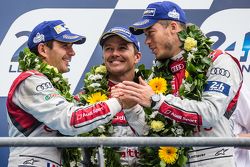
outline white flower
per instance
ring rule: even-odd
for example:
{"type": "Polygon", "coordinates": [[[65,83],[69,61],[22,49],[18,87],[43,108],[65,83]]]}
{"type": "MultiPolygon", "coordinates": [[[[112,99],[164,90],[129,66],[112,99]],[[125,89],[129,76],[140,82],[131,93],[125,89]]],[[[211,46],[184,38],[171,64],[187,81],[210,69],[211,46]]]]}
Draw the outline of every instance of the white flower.
{"type": "Polygon", "coordinates": [[[54,79],[53,77],[53,82],[57,82],[61,79],[59,77],[55,77],[54,79]]]}
{"type": "Polygon", "coordinates": [[[152,119],[155,118],[158,113],[158,111],[154,111],[149,117],[152,119]]]}
{"type": "Polygon", "coordinates": [[[195,47],[190,50],[193,52],[193,53],[199,50],[197,49],[199,48],[195,47]]]}
{"type": "Polygon", "coordinates": [[[92,163],[93,164],[97,164],[95,160],[95,156],[92,155],[90,159],[92,163]]]}
{"type": "Polygon", "coordinates": [[[68,78],[63,78],[63,79],[67,84],[68,82],[68,78]]]}
{"type": "Polygon", "coordinates": [[[191,91],[191,88],[192,84],[187,82],[186,82],[182,85],[184,85],[186,91],[191,91]]]}
{"type": "Polygon", "coordinates": [[[105,127],[102,125],[100,125],[100,127],[99,125],[97,129],[99,133],[104,133],[105,131],[105,127]]]}
{"type": "Polygon", "coordinates": [[[114,127],[111,125],[108,130],[109,134],[113,134],[114,132],[114,127]]]}
{"type": "Polygon", "coordinates": [[[175,127],[171,128],[171,130],[174,134],[178,136],[182,136],[184,131],[182,127],[180,126],[175,127]]]}
{"type": "Polygon", "coordinates": [[[39,58],[37,58],[33,61],[37,63],[39,62],[39,58]]]}
{"type": "Polygon", "coordinates": [[[89,85],[89,86],[94,88],[99,87],[102,85],[98,83],[93,83],[89,85]]]}
{"type": "Polygon", "coordinates": [[[156,60],[154,60],[153,63],[153,67],[159,67],[162,63],[160,61],[156,60]]]}
{"type": "Polygon", "coordinates": [[[36,64],[35,69],[37,70],[42,66],[40,64],[36,64]]]}
{"type": "Polygon", "coordinates": [[[181,136],[183,134],[184,130],[182,129],[178,129],[180,128],[176,129],[176,134],[181,136]]]}
{"type": "Polygon", "coordinates": [[[95,81],[103,78],[103,75],[98,74],[96,75],[91,74],[88,78],[88,80],[90,80],[95,81]]]}
{"type": "Polygon", "coordinates": [[[190,61],[196,57],[192,54],[190,53],[189,53],[188,54],[187,61],[190,61]]]}

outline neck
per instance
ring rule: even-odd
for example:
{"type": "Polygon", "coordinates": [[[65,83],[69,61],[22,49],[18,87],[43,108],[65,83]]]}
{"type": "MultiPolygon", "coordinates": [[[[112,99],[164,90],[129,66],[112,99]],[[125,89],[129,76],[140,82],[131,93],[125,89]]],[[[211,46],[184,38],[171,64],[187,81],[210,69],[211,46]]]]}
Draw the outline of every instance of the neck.
{"type": "Polygon", "coordinates": [[[183,57],[184,50],[183,52],[183,50],[181,51],[171,58],[171,60],[177,61],[182,59],[183,57]]]}

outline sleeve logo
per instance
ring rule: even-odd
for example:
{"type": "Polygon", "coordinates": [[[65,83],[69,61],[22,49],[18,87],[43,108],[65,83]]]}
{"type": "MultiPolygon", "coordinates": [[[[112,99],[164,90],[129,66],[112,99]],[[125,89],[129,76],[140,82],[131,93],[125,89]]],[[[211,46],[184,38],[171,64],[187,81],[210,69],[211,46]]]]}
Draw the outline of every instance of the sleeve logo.
{"type": "Polygon", "coordinates": [[[208,81],[205,87],[205,91],[212,91],[221,93],[227,96],[229,95],[230,86],[227,84],[222,82],[216,81],[208,81]]]}

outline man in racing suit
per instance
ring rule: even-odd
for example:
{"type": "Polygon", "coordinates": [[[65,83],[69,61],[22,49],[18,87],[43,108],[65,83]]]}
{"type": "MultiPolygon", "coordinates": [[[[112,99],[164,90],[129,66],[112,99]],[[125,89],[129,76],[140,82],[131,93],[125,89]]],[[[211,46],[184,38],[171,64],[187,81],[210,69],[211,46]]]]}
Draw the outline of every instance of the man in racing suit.
{"type": "MultiPolygon", "coordinates": [[[[205,137],[231,137],[232,135],[228,118],[235,107],[241,86],[243,77],[239,66],[239,62],[232,56],[219,50],[214,51],[210,56],[213,62],[207,73],[207,82],[200,101],[178,98],[178,91],[185,75],[186,64],[182,56],[183,52],[180,47],[182,43],[178,37],[178,33],[185,28],[186,20],[184,12],[177,4],[167,1],[149,4],[143,15],[142,20],[134,24],[130,27],[130,31],[136,35],[144,33],[146,37],[145,42],[153,52],[157,60],[170,59],[170,69],[173,75],[172,86],[174,93],[164,96],[161,94],[155,94],[150,86],[140,78],[140,84],[126,81],[119,85],[119,89],[111,91],[119,95],[118,91],[122,91],[120,95],[125,94],[140,104],[146,107],[152,107],[166,117],[173,120],[196,126],[197,130],[194,136],[205,137]]],[[[231,167],[235,166],[233,156],[233,148],[225,147],[195,147],[189,153],[188,162],[188,166],[194,167],[231,167]]]]}
{"type": "MultiPolygon", "coordinates": [[[[61,95],[60,95],[51,82],[44,74],[34,70],[30,70],[21,73],[14,81],[10,89],[6,103],[8,111],[9,132],[9,136],[14,137],[56,137],[60,134],[67,135],[75,135],[90,131],[102,124],[109,122],[117,113],[121,111],[122,107],[129,109],[125,113],[129,122],[134,122],[143,115],[143,109],[137,105],[137,112],[131,113],[128,105],[121,99],[115,98],[111,98],[106,101],[87,106],[80,107],[71,102],[69,102],[61,95]]],[[[41,57],[43,61],[56,68],[61,73],[69,71],[68,64],[72,57],[75,53],[72,47],[73,44],[81,44],[85,42],[86,38],[76,34],[71,33],[61,20],[44,21],[36,26],[31,33],[28,40],[28,45],[29,49],[41,57]]],[[[56,166],[62,166],[61,153],[61,149],[50,147],[10,147],[9,163],[8,166],[13,167],[56,166]]],[[[134,128],[138,134],[143,134],[142,128],[134,128]]],[[[135,125],[140,126],[140,122],[135,125]]]]}
{"type": "MultiPolygon", "coordinates": [[[[139,42],[133,34],[131,34],[129,30],[123,27],[113,27],[103,34],[100,39],[100,44],[103,49],[103,60],[108,72],[109,85],[110,89],[116,84],[126,80],[131,81],[135,80],[135,66],[141,60],[140,46],[139,42]]],[[[114,126],[114,132],[113,136],[117,137],[128,136],[137,136],[143,134],[136,134],[138,133],[136,129],[138,129],[137,124],[143,125],[139,131],[143,132],[147,132],[147,127],[146,125],[144,112],[140,108],[138,104],[133,107],[129,109],[130,111],[128,112],[128,109],[122,111],[116,114],[112,122],[114,126]],[[134,113],[138,112],[142,112],[138,118],[135,121],[132,114],[128,120],[128,113],[134,113]],[[127,122],[131,120],[134,122],[127,122]],[[125,116],[124,113],[127,113],[125,116]]],[[[128,166],[137,166],[138,164],[139,151],[138,151],[137,147],[122,147],[118,150],[121,154],[121,164],[128,166]]]]}

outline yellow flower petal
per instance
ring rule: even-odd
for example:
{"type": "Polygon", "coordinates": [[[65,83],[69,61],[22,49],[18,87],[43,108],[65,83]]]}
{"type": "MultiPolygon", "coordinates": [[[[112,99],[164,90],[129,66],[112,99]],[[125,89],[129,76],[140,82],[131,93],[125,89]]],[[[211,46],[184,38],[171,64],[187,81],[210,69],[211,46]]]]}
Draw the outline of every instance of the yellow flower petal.
{"type": "Polygon", "coordinates": [[[197,42],[194,38],[188,37],[187,37],[184,42],[184,48],[186,51],[190,51],[197,46],[197,42]]]}
{"type": "Polygon", "coordinates": [[[103,73],[103,74],[107,73],[107,71],[106,66],[102,65],[101,65],[95,69],[95,73],[98,74],[99,73],[103,73]]]}
{"type": "Polygon", "coordinates": [[[153,120],[151,123],[151,126],[150,126],[153,131],[158,132],[164,129],[165,126],[163,122],[161,121],[157,121],[153,120]]]}
{"type": "Polygon", "coordinates": [[[98,102],[107,100],[108,98],[106,95],[101,93],[102,92],[97,92],[92,94],[91,94],[86,101],[90,104],[94,104],[98,102]]]}
{"type": "Polygon", "coordinates": [[[164,78],[158,77],[156,77],[149,81],[149,84],[155,93],[159,94],[160,93],[165,93],[167,90],[167,82],[164,78]]]}
{"type": "Polygon", "coordinates": [[[178,158],[178,151],[177,153],[178,149],[175,147],[160,147],[159,152],[158,150],[159,158],[167,164],[171,164],[173,165],[176,161],[178,158]]]}
{"type": "Polygon", "coordinates": [[[186,78],[190,75],[188,71],[186,69],[185,71],[185,78],[186,78]]]}

